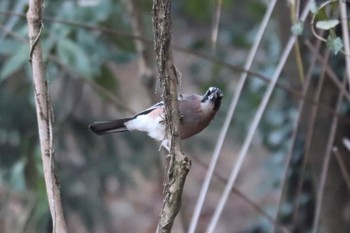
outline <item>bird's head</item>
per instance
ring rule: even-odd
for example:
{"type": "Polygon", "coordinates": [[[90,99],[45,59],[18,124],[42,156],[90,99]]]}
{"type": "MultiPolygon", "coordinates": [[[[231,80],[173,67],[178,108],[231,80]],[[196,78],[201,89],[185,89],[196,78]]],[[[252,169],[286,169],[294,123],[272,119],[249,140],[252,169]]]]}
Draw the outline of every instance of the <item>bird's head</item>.
{"type": "Polygon", "coordinates": [[[209,101],[214,104],[214,110],[218,110],[220,108],[222,97],[223,99],[223,94],[221,90],[219,88],[215,87],[210,87],[204,95],[201,101],[203,103],[205,103],[209,101]]]}

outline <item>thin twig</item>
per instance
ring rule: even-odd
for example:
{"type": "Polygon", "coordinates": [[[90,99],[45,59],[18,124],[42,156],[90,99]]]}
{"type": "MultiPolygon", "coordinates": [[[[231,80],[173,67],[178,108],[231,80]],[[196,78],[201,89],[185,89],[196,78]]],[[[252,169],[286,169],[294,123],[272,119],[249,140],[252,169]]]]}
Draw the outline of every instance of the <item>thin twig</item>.
{"type": "MultiPolygon", "coordinates": [[[[244,85],[247,78],[247,73],[243,72],[237,85],[235,93],[232,98],[229,109],[226,116],[224,124],[222,128],[213,153],[207,173],[200,192],[192,218],[188,233],[194,233],[196,228],[201,210],[203,206],[206,195],[208,191],[209,185],[219,157],[227,132],[239,99],[244,85]]],[[[276,2],[276,0],[273,0],[269,5],[262,22],[260,26],[255,40],[243,69],[249,70],[254,58],[266,27],[270,18],[276,2]]]]}
{"type": "MultiPolygon", "coordinates": [[[[346,167],[346,166],[342,158],[342,154],[340,153],[338,148],[334,147],[333,149],[333,153],[340,168],[340,170],[347,186],[348,191],[350,192],[350,174],[346,167]]],[[[348,156],[347,154],[346,156],[348,156]]]]}
{"type": "Polygon", "coordinates": [[[344,137],[342,140],[342,143],[347,150],[349,153],[350,151],[350,140],[348,138],[344,137]]]}
{"type": "MultiPolygon", "coordinates": [[[[64,24],[69,26],[83,28],[89,30],[96,31],[100,31],[107,34],[112,34],[136,40],[140,40],[146,43],[152,44],[153,40],[149,38],[143,36],[139,36],[135,35],[122,31],[106,27],[98,26],[91,25],[79,22],[79,23],[67,20],[58,19],[49,17],[43,17],[43,20],[50,22],[64,24]]],[[[189,49],[180,46],[172,43],[172,49],[188,54],[190,54],[212,62],[221,65],[230,69],[233,71],[243,73],[247,73],[247,75],[257,78],[265,82],[269,82],[270,78],[256,72],[251,71],[243,68],[239,66],[231,64],[227,62],[221,60],[221,59],[214,56],[189,49]]],[[[293,94],[297,97],[301,97],[301,93],[292,89],[286,85],[281,84],[277,84],[277,86],[286,91],[293,94]]],[[[24,17],[26,15],[13,12],[5,11],[0,11],[0,14],[9,15],[16,15],[19,17],[24,17]]]]}
{"type": "MultiPolygon", "coordinates": [[[[304,76],[304,72],[302,58],[300,50],[300,45],[298,40],[296,40],[296,42],[294,45],[294,47],[295,59],[298,70],[299,76],[302,82],[306,81],[305,80],[304,76]]],[[[299,12],[300,2],[295,0],[294,1],[290,1],[290,9],[291,15],[290,13],[292,23],[295,24],[299,23],[298,22],[299,12]]]]}
{"type": "MultiPolygon", "coordinates": [[[[207,231],[207,233],[211,233],[214,232],[216,226],[220,216],[227,201],[230,192],[235,182],[244,160],[246,156],[254,135],[257,128],[271,96],[278,79],[290,52],[295,42],[296,38],[294,35],[291,35],[283,52],[281,56],[279,64],[278,64],[269,84],[268,88],[265,93],[251,124],[237,159],[229,177],[229,179],[218,204],[214,214],[209,224],[207,231]]],[[[309,11],[309,6],[313,0],[309,0],[301,16],[300,20],[304,21],[309,11]]]]}
{"type": "MultiPolygon", "coordinates": [[[[328,41],[322,37],[324,36],[322,36],[318,35],[316,31],[315,32],[314,24],[315,26],[314,22],[316,18],[317,14],[313,14],[311,20],[311,31],[312,33],[315,37],[316,38],[321,41],[326,42],[328,41]]],[[[337,1],[339,0],[329,0],[331,1],[326,1],[324,2],[318,7],[317,12],[321,11],[322,8],[333,2],[337,1]]]]}
{"type": "Polygon", "coordinates": [[[116,106],[124,111],[131,114],[135,114],[135,111],[130,108],[127,104],[121,100],[114,94],[105,88],[99,85],[94,81],[88,78],[85,78],[75,71],[70,67],[59,60],[60,59],[52,54],[49,54],[47,58],[53,61],[66,70],[73,75],[77,76],[82,82],[86,83],[95,89],[106,97],[116,106]]]}
{"type": "MultiPolygon", "coordinates": [[[[321,173],[320,182],[317,191],[317,195],[315,211],[314,215],[313,224],[311,232],[313,233],[317,233],[321,214],[323,197],[326,180],[331,156],[335,138],[336,134],[336,130],[338,125],[338,118],[334,116],[333,117],[329,135],[328,138],[324,161],[323,164],[321,173]]],[[[340,111],[345,89],[342,89],[338,97],[338,99],[336,105],[336,111],[340,111]]],[[[348,79],[344,78],[343,81],[343,86],[345,86],[348,79]]]]}
{"type": "MultiPolygon", "coordinates": [[[[254,77],[259,79],[267,83],[270,82],[270,78],[255,72],[243,68],[239,66],[236,66],[224,61],[219,58],[213,57],[212,55],[206,54],[181,47],[171,46],[178,51],[193,55],[207,60],[223,66],[235,72],[239,72],[244,73],[248,75],[248,77],[254,77]]],[[[277,83],[276,86],[281,89],[292,95],[296,98],[301,99],[305,99],[305,102],[313,105],[317,105],[319,108],[328,113],[336,116],[345,123],[350,124],[350,119],[341,115],[341,114],[337,113],[330,107],[325,104],[320,102],[316,102],[312,99],[310,99],[306,96],[304,96],[301,92],[290,87],[282,83],[277,83]]],[[[326,66],[327,73],[328,71],[332,77],[336,76],[330,69],[328,64],[322,64],[326,66]]],[[[315,56],[320,60],[323,58],[320,56],[315,56]]],[[[350,94],[349,99],[350,101],[350,94]]],[[[334,81],[337,82],[337,80],[334,81]]]]}
{"type": "MultiPolygon", "coordinates": [[[[206,54],[179,46],[175,45],[171,45],[173,49],[187,54],[193,55],[212,62],[223,66],[235,72],[245,73],[250,76],[257,78],[265,82],[269,82],[270,78],[256,72],[250,71],[252,70],[247,70],[239,66],[233,65],[211,55],[206,54]]],[[[83,28],[89,30],[99,31],[110,34],[113,34],[137,40],[141,40],[147,43],[154,43],[151,39],[140,36],[138,36],[118,30],[113,29],[106,27],[97,26],[65,20],[63,20],[47,17],[43,17],[43,20],[49,21],[51,22],[65,24],[70,26],[83,28]]],[[[349,124],[350,124],[350,120],[345,117],[334,112],[332,108],[322,103],[318,103],[306,98],[306,103],[310,103],[314,105],[318,105],[319,108],[333,115],[336,115],[341,120],[349,124]]],[[[281,83],[277,83],[276,87],[280,88],[288,93],[292,95],[296,98],[302,99],[308,97],[303,96],[302,93],[297,90],[293,89],[286,85],[281,83]]],[[[0,14],[9,15],[16,15],[19,17],[24,17],[26,15],[8,11],[0,11],[0,14]]]]}
{"type": "MultiPolygon", "coordinates": [[[[284,232],[290,233],[288,232],[290,231],[280,224],[271,216],[265,211],[255,202],[248,197],[248,196],[241,192],[238,188],[234,187],[233,187],[231,191],[233,193],[240,197],[245,202],[257,212],[261,214],[263,216],[269,221],[274,224],[284,232]]],[[[197,157],[196,156],[192,156],[192,157],[196,164],[198,164],[207,170],[209,166],[197,157]]],[[[214,171],[214,177],[224,184],[227,183],[227,179],[225,178],[216,171],[214,171]]]]}
{"type": "MultiPolygon", "coordinates": [[[[0,43],[3,42],[3,41],[6,37],[12,30],[15,26],[19,19],[16,15],[11,15],[11,16],[7,21],[4,26],[5,29],[7,29],[2,32],[4,33],[0,33],[0,43]]],[[[24,7],[26,6],[27,2],[27,0],[18,0],[20,1],[16,1],[16,5],[14,7],[14,12],[22,12],[24,7]]]]}
{"type": "MultiPolygon", "coordinates": [[[[302,119],[302,110],[304,109],[305,103],[305,99],[301,99],[299,103],[298,110],[298,114],[295,121],[291,138],[291,142],[289,148],[287,156],[285,163],[284,172],[282,178],[282,184],[276,215],[275,219],[277,223],[280,217],[280,212],[284,198],[286,194],[287,189],[287,185],[288,175],[292,157],[293,155],[293,150],[296,142],[298,130],[300,124],[302,119]]],[[[314,67],[316,62],[316,58],[313,56],[308,70],[302,92],[304,96],[306,96],[311,82],[311,78],[314,67]]],[[[270,232],[276,232],[276,228],[274,224],[270,232]]],[[[321,44],[319,40],[316,46],[319,48],[321,44]]]]}
{"type": "Polygon", "coordinates": [[[11,31],[4,26],[5,25],[0,24],[0,30],[6,33],[6,34],[11,36],[25,44],[27,43],[27,40],[22,36],[17,33],[16,33],[12,31],[11,31]]]}
{"type": "Polygon", "coordinates": [[[119,108],[117,109],[121,109],[124,111],[128,113],[135,114],[135,111],[133,110],[124,102],[114,94],[110,91],[100,85],[99,85],[94,81],[90,79],[86,78],[84,78],[80,76],[80,79],[84,82],[85,82],[108,98],[113,104],[119,108]]]}
{"type": "MultiPolygon", "coordinates": [[[[306,167],[309,160],[312,142],[312,137],[314,136],[315,124],[318,111],[318,110],[317,106],[312,106],[310,115],[309,120],[307,125],[308,127],[306,138],[306,140],[304,154],[301,168],[300,169],[300,176],[298,180],[296,194],[295,193],[293,220],[294,225],[296,225],[298,218],[299,212],[299,208],[300,200],[302,195],[301,194],[304,182],[306,167]]],[[[323,65],[318,82],[318,84],[314,98],[315,101],[320,101],[320,99],[325,78],[325,68],[323,65]]],[[[328,61],[329,55],[329,51],[328,49],[325,53],[325,60],[328,61]]]]}
{"type": "Polygon", "coordinates": [[[213,19],[213,23],[211,35],[212,53],[213,54],[215,54],[217,42],[218,34],[219,30],[219,26],[221,13],[222,4],[222,0],[215,0],[215,10],[213,19]]]}
{"type": "Polygon", "coordinates": [[[322,169],[319,186],[317,190],[316,206],[314,215],[313,224],[311,232],[313,233],[317,233],[320,217],[321,213],[322,203],[324,191],[325,184],[328,171],[331,154],[327,150],[322,167],[322,169]]]}
{"type": "Polygon", "coordinates": [[[350,56],[349,58],[350,50],[350,46],[349,31],[348,27],[347,10],[347,5],[346,1],[342,0],[339,0],[340,15],[341,19],[342,33],[344,45],[345,53],[345,57],[346,69],[347,75],[346,75],[349,82],[350,84],[350,56]]]}
{"type": "MultiPolygon", "coordinates": [[[[325,70],[327,74],[330,79],[335,85],[338,89],[344,93],[344,96],[347,101],[350,102],[350,94],[342,84],[340,80],[334,72],[330,67],[326,60],[322,57],[316,49],[311,43],[311,42],[307,40],[306,39],[305,44],[310,51],[311,52],[312,52],[315,57],[316,55],[317,60],[325,67],[325,70]]],[[[335,113],[334,115],[338,117],[339,113],[335,113]]]]}

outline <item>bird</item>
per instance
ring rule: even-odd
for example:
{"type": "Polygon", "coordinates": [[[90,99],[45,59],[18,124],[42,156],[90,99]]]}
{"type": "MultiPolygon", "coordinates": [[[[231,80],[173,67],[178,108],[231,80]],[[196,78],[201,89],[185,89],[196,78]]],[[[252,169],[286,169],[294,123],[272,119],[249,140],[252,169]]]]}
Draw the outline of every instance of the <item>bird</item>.
{"type": "MultiPolygon", "coordinates": [[[[199,133],[208,126],[215,116],[220,107],[223,96],[223,92],[217,87],[210,87],[204,95],[192,94],[183,94],[179,96],[178,101],[180,121],[180,135],[181,141],[199,133]]],[[[162,146],[169,151],[169,142],[166,137],[165,128],[165,117],[164,102],[162,101],[147,109],[127,118],[105,121],[100,121],[92,122],[89,126],[90,131],[98,135],[102,135],[128,131],[142,131],[147,132],[150,137],[161,142],[161,146],[162,146]]]]}

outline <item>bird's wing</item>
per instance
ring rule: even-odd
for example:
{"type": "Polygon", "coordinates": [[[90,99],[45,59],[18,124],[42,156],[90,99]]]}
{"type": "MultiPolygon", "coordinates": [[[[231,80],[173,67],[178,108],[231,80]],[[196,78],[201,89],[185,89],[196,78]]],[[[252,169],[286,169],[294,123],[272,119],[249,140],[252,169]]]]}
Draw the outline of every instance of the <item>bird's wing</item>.
{"type": "Polygon", "coordinates": [[[134,119],[141,115],[145,115],[151,112],[156,109],[162,108],[164,105],[163,101],[160,102],[152,106],[145,110],[143,110],[143,111],[136,114],[132,117],[130,118],[133,119],[134,119]]]}

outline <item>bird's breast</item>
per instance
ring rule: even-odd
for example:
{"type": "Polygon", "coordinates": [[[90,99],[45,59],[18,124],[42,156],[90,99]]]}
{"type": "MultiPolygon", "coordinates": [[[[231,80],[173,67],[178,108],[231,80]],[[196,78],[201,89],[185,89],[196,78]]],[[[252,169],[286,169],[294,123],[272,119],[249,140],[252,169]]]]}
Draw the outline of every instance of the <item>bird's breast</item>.
{"type": "Polygon", "coordinates": [[[202,112],[198,112],[193,115],[189,116],[184,115],[182,120],[181,123],[181,139],[185,139],[190,137],[201,132],[201,131],[207,127],[213,118],[215,114],[215,112],[207,113],[209,114],[203,114],[202,112]]]}

